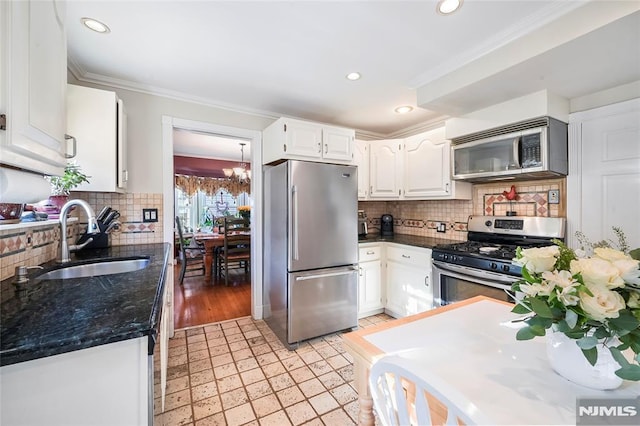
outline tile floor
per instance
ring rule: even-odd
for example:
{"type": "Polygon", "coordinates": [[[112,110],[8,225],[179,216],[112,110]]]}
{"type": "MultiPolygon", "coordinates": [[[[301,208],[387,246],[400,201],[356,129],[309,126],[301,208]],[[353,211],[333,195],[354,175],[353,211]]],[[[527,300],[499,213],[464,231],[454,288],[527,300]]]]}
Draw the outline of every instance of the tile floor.
{"type": "MultiPolygon", "coordinates": [[[[167,394],[163,414],[160,407],[159,371],[156,375],[154,426],[192,425],[197,426],[222,425],[236,426],[245,425],[356,425],[358,409],[357,394],[354,388],[352,358],[343,350],[341,334],[336,333],[302,343],[296,351],[287,350],[264,322],[246,318],[177,331],[169,342],[167,394]]],[[[359,320],[361,328],[393,319],[384,313],[359,320]]],[[[155,370],[159,369],[158,356],[155,370]]]]}

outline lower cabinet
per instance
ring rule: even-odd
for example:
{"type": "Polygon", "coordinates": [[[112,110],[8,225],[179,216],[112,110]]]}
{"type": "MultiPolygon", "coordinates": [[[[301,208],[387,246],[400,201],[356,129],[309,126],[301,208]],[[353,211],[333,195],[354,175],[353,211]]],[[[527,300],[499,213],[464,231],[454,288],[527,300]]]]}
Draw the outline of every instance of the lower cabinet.
{"type": "Polygon", "coordinates": [[[385,309],[387,313],[395,317],[402,317],[411,315],[431,309],[433,302],[433,293],[431,283],[431,249],[392,244],[387,244],[386,251],[386,302],[385,309]]]}
{"type": "Polygon", "coordinates": [[[369,243],[359,245],[359,282],[358,317],[360,318],[376,314],[384,311],[393,317],[402,317],[426,311],[433,307],[433,294],[431,282],[431,249],[415,247],[391,243],[369,243]]]}
{"type": "Polygon", "coordinates": [[[381,243],[374,245],[360,246],[359,255],[358,298],[358,318],[373,315],[382,312],[384,309],[382,286],[382,263],[381,259],[382,247],[381,243]]]}

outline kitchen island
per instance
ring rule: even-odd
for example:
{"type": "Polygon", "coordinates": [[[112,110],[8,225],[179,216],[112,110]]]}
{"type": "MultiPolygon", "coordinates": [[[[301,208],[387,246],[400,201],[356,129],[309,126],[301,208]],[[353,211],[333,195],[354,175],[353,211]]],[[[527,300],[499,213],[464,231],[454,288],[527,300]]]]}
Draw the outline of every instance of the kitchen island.
{"type": "Polygon", "coordinates": [[[101,259],[146,257],[150,260],[147,267],[133,272],[72,279],[37,281],[36,276],[56,267],[55,261],[42,265],[44,270],[31,271],[25,290],[17,293],[11,279],[3,281],[0,330],[0,376],[2,387],[0,424],[150,424],[153,420],[153,353],[159,330],[170,246],[166,244],[145,244],[81,251],[74,255],[73,262],[84,263],[101,259]]]}
{"type": "Polygon", "coordinates": [[[429,311],[343,335],[345,349],[354,359],[354,379],[359,398],[359,425],[372,425],[374,421],[372,412],[373,404],[368,387],[369,369],[376,360],[385,355],[398,354],[418,362],[422,370],[445,381],[472,402],[494,424],[516,425],[549,424],[576,424],[576,402],[578,398],[636,398],[640,393],[640,383],[625,381],[619,389],[612,391],[599,391],[573,384],[553,371],[546,356],[546,343],[544,338],[517,342],[515,335],[521,322],[511,322],[519,316],[510,312],[513,305],[481,296],[429,311]]]}

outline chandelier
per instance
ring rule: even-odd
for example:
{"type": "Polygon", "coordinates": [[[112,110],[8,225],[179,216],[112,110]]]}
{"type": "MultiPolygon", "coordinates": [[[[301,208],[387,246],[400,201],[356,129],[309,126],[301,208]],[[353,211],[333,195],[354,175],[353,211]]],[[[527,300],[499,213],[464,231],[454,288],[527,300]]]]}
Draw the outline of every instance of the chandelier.
{"type": "Polygon", "coordinates": [[[230,168],[224,168],[223,171],[224,174],[227,179],[237,181],[241,183],[249,183],[251,176],[251,171],[247,169],[247,165],[244,161],[244,147],[246,143],[240,141],[241,157],[241,162],[238,167],[230,168]]]}

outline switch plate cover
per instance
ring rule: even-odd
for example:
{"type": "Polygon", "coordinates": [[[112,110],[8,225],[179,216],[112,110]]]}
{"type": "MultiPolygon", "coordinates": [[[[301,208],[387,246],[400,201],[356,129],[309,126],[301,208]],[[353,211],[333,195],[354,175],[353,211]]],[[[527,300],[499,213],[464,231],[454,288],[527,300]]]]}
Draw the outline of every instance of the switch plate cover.
{"type": "Polygon", "coordinates": [[[551,204],[558,204],[559,202],[559,190],[549,190],[548,193],[548,203],[551,204]]]}
{"type": "Polygon", "coordinates": [[[158,222],[158,209],[143,209],[143,222],[158,222]]]}

